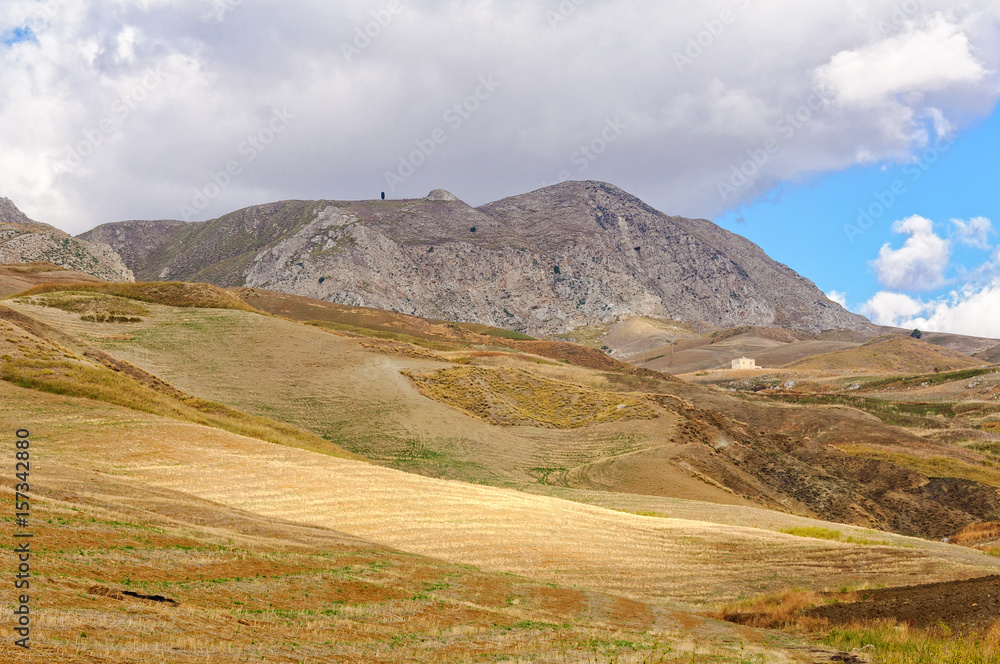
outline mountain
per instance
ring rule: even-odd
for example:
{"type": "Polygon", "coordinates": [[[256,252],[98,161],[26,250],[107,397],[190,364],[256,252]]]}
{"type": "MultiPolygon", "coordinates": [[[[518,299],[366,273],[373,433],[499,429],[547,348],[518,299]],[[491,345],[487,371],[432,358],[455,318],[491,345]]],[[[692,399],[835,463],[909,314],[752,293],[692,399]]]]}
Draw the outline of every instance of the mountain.
{"type": "Polygon", "coordinates": [[[636,315],[720,327],[755,325],[790,328],[813,332],[838,328],[861,329],[871,324],[826,298],[816,285],[768,257],[758,246],[707,221],[667,216],[613,185],[588,181],[568,182],[474,208],[441,189],[423,199],[392,201],[289,201],[252,207],[207,222],[131,221],[102,225],[79,237],[112,246],[141,279],[199,280],[224,286],[258,287],[350,305],[365,306],[438,319],[481,323],[543,336],[636,315]]]}
{"type": "Polygon", "coordinates": [[[135,280],[132,273],[125,265],[120,256],[107,244],[75,238],[56,228],[30,219],[19,210],[10,199],[0,197],[0,264],[47,263],[70,270],[74,270],[103,280],[119,282],[135,280]]]}

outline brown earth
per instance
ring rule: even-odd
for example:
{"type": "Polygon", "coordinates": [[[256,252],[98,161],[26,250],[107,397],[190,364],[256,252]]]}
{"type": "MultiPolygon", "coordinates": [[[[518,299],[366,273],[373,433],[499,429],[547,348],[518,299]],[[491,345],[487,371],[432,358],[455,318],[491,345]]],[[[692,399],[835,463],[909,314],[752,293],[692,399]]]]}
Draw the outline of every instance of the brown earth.
{"type": "Polygon", "coordinates": [[[960,352],[908,337],[890,334],[878,337],[855,348],[836,351],[814,356],[788,365],[789,369],[810,370],[836,370],[867,371],[908,374],[958,370],[982,366],[983,361],[960,352]]]}
{"type": "Polygon", "coordinates": [[[955,632],[970,633],[982,631],[994,624],[1000,615],[1000,576],[989,576],[976,579],[864,591],[857,602],[828,604],[805,611],[807,616],[827,619],[836,625],[882,619],[893,619],[911,626],[921,628],[946,626],[955,632]]]}
{"type": "Polygon", "coordinates": [[[921,373],[936,370],[944,371],[979,366],[990,358],[989,354],[971,355],[988,347],[991,341],[974,337],[927,333],[919,341],[910,337],[909,333],[891,328],[875,328],[871,331],[838,330],[815,334],[778,329],[744,326],[710,333],[644,349],[641,353],[629,354],[627,361],[649,369],[667,371],[676,375],[730,368],[731,360],[744,356],[755,359],[758,367],[773,368],[779,367],[799,373],[834,371],[861,373],[921,373]]]}
{"type": "Polygon", "coordinates": [[[41,284],[55,284],[66,285],[84,282],[99,283],[104,283],[95,277],[82,273],[62,268],[50,263],[28,263],[13,265],[0,265],[0,298],[7,297],[41,284]]]}
{"type": "Polygon", "coordinates": [[[403,341],[430,342],[430,347],[440,350],[456,350],[486,347],[508,348],[588,368],[629,373],[643,373],[631,365],[618,361],[595,349],[569,342],[533,339],[490,326],[467,323],[453,323],[364,307],[339,304],[257,288],[231,289],[243,302],[261,311],[300,322],[333,324],[335,330],[366,336],[386,337],[403,341]]]}

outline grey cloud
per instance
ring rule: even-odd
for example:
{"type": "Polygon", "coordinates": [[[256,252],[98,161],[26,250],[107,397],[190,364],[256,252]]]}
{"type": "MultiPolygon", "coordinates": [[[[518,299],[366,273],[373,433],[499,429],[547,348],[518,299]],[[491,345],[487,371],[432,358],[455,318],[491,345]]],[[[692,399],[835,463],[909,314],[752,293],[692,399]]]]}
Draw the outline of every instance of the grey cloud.
{"type": "MultiPolygon", "coordinates": [[[[529,2],[399,0],[394,14],[389,0],[332,3],[321,0],[235,2],[215,20],[202,20],[217,0],[151,0],[147,2],[84,2],[82,11],[67,5],[39,34],[39,44],[0,51],[0,85],[11,92],[0,103],[0,190],[32,215],[75,232],[112,219],[174,217],[233,160],[241,171],[198,212],[202,219],[273,198],[371,198],[387,187],[385,175],[438,128],[448,129],[447,138],[397,189],[395,196],[418,196],[442,186],[475,204],[532,189],[562,176],[612,181],[669,213],[711,217],[778,184],[866,161],[904,159],[924,131],[933,132],[932,107],[955,125],[991,110],[996,100],[1000,9],[985,0],[964,3],[962,11],[932,0],[894,20],[892,5],[843,0],[820,4],[773,0],[719,0],[715,2],[576,0],[529,2]],[[858,107],[835,99],[795,126],[786,117],[808,104],[822,72],[841,53],[859,52],[934,20],[945,21],[967,39],[988,77],[975,85],[936,80],[934,89],[908,95],[894,89],[887,103],[858,107]],[[73,172],[56,175],[56,164],[109,114],[116,99],[157,65],[168,75],[73,172]],[[240,147],[265,128],[274,110],[286,107],[296,118],[250,162],[240,147]],[[473,93],[483,76],[492,76],[503,85],[453,129],[444,114],[473,93]],[[766,161],[724,202],[718,186],[768,145],[766,161]],[[126,25],[138,33],[131,63],[116,58],[117,37],[126,25]],[[600,144],[609,119],[627,127],[592,160],[578,151],[600,144]],[[362,49],[354,40],[367,26],[372,35],[362,49]],[[360,51],[345,57],[344,43],[360,51]]],[[[25,0],[4,0],[2,27],[18,24],[35,3],[25,0]]]]}

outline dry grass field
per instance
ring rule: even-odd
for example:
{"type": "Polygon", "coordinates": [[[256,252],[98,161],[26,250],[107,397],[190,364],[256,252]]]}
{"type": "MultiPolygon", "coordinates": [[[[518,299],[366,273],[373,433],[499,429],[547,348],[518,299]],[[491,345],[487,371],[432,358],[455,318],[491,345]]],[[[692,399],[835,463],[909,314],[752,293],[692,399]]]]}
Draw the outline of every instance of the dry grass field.
{"type": "MultiPolygon", "coordinates": [[[[2,304],[0,427],[33,429],[33,517],[41,559],[38,662],[254,661],[797,662],[835,662],[808,629],[791,636],[711,620],[728,606],[762,606],[791,589],[842,591],[979,577],[1000,572],[1000,560],[984,551],[814,518],[823,513],[851,523],[872,523],[888,506],[922,515],[897,527],[901,533],[951,522],[964,527],[1000,483],[989,427],[1000,418],[978,401],[903,402],[885,396],[931,390],[952,394],[958,381],[983,381],[970,390],[989,390],[990,373],[872,378],[857,388],[834,376],[822,388],[733,393],[596,361],[571,345],[506,338],[489,329],[465,329],[405,319],[405,335],[386,317],[375,332],[362,326],[370,311],[323,311],[340,322],[320,327],[260,313],[230,294],[208,286],[134,285],[38,288],[2,304]],[[947,439],[957,422],[980,437],[947,439]]],[[[845,633],[831,645],[855,648],[859,632],[845,633]]]]}
{"type": "MultiPolygon", "coordinates": [[[[597,370],[509,349],[440,351],[388,339],[357,336],[240,310],[185,308],[143,303],[150,313],[137,323],[93,323],[64,308],[49,306],[38,295],[8,301],[15,309],[138,367],[193,396],[301,428],[335,446],[390,467],[429,476],[514,488],[538,484],[699,500],[747,506],[756,505],[900,532],[941,537],[971,522],[990,501],[982,488],[920,492],[922,479],[902,472],[897,459],[864,450],[956,458],[957,478],[982,479],[960,464],[986,462],[983,453],[941,445],[900,431],[849,409],[795,408],[757,397],[756,406],[716,391],[692,388],[672,379],[597,370]],[[579,421],[570,402],[606,399],[612,416],[630,413],[629,402],[654,410],[659,417],[579,421]],[[435,383],[441,402],[426,398],[428,379],[418,388],[409,377],[445,376],[457,379],[435,383]],[[790,449],[782,436],[806,436],[802,450],[790,449]],[[773,473],[775,453],[789,466],[787,472],[773,473]],[[831,494],[827,477],[832,472],[844,482],[831,494]],[[878,478],[892,478],[893,492],[880,489],[878,478]],[[939,502],[960,498],[959,512],[939,502]]],[[[914,472],[940,472],[929,465],[902,464],[914,472]]]]}
{"type": "Polygon", "coordinates": [[[104,283],[96,278],[89,275],[65,269],[50,263],[30,263],[14,265],[0,265],[0,298],[23,292],[32,287],[43,283],[65,285],[87,282],[94,283],[104,283]]]}
{"type": "MultiPolygon", "coordinates": [[[[343,460],[87,400],[39,393],[0,382],[5,430],[32,423],[35,501],[32,514],[38,558],[37,662],[193,662],[536,661],[540,662],[817,661],[791,639],[713,622],[682,611],[792,585],[804,587],[870,586],[978,576],[998,568],[998,560],[973,551],[888,536],[886,546],[846,544],[748,528],[619,512],[546,497],[415,476],[361,462],[343,460]],[[117,594],[123,591],[174,599],[176,606],[117,594]]],[[[1,565],[8,568],[12,556],[6,547],[1,565]]]]}
{"type": "Polygon", "coordinates": [[[546,428],[569,429],[600,423],[638,419],[653,419],[661,415],[653,403],[630,396],[584,388],[577,385],[538,378],[532,374],[518,369],[474,367],[455,367],[427,374],[408,375],[417,385],[423,395],[452,406],[495,425],[518,426],[536,426],[546,428]]]}
{"type": "Polygon", "coordinates": [[[856,372],[864,371],[906,374],[965,369],[982,366],[985,362],[962,353],[899,335],[885,335],[852,349],[818,355],[789,364],[787,368],[813,370],[846,370],[856,372]]]}
{"type": "MultiPolygon", "coordinates": [[[[0,661],[39,664],[70,662],[337,662],[600,661],[673,661],[696,651],[704,655],[737,651],[725,642],[763,642],[759,634],[594,591],[563,588],[520,577],[495,574],[395,550],[333,530],[234,509],[139,480],[131,471],[148,464],[185,468],[192,485],[206,485],[196,447],[250,442],[232,434],[87,400],[38,393],[0,382],[0,427],[7,431],[32,424],[32,506],[29,529],[33,533],[32,650],[17,650],[6,636],[0,643],[0,661]]],[[[0,567],[13,570],[14,556],[6,541],[0,550],[0,567]]],[[[0,491],[12,497],[14,484],[5,476],[0,491]]]]}

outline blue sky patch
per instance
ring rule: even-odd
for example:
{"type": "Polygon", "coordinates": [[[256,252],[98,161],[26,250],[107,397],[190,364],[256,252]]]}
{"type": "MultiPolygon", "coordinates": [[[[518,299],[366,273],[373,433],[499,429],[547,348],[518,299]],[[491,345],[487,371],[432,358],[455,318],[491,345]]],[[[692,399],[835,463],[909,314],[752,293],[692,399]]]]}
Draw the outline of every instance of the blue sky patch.
{"type": "Polygon", "coordinates": [[[19,43],[31,41],[32,42],[37,42],[36,36],[30,27],[24,26],[4,31],[0,37],[0,41],[6,46],[11,46],[19,43]]]}

